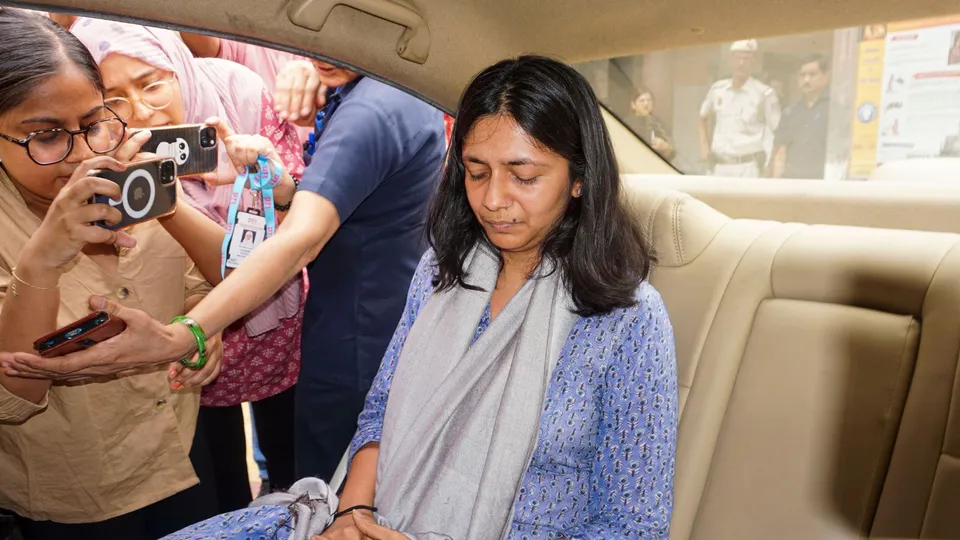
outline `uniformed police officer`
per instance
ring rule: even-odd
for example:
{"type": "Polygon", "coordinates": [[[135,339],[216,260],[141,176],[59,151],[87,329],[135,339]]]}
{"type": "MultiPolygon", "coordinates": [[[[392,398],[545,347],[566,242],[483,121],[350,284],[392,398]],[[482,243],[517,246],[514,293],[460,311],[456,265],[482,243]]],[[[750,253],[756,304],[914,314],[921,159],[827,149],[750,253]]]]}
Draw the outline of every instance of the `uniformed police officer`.
{"type": "Polygon", "coordinates": [[[758,43],[753,39],[734,42],[730,48],[732,78],[720,80],[710,88],[701,107],[699,121],[701,157],[709,165],[712,175],[730,177],[758,177],[765,167],[772,139],[780,120],[780,104],[773,89],[752,77],[758,43]],[[711,118],[715,121],[711,140],[709,136],[709,122],[711,118]]]}

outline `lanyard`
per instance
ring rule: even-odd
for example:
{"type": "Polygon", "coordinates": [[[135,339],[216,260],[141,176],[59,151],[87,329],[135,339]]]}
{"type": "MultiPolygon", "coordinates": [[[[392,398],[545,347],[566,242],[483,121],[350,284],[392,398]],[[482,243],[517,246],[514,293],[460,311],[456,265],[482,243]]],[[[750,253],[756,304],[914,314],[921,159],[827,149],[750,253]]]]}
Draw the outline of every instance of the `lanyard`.
{"type": "Polygon", "coordinates": [[[344,86],[340,86],[327,93],[326,105],[315,115],[315,128],[313,132],[309,134],[309,139],[304,145],[304,154],[305,164],[309,165],[312,157],[316,150],[316,145],[326,126],[330,118],[340,103],[342,97],[341,92],[344,86]]]}
{"type": "Polygon", "coordinates": [[[229,246],[235,231],[240,202],[242,198],[243,190],[249,185],[249,189],[256,194],[259,193],[262,199],[266,224],[266,238],[273,236],[276,228],[276,222],[274,205],[273,190],[281,181],[283,174],[283,169],[281,165],[260,155],[256,166],[247,167],[234,181],[232,194],[227,216],[226,231],[221,251],[221,277],[225,279],[226,264],[229,246]]]}

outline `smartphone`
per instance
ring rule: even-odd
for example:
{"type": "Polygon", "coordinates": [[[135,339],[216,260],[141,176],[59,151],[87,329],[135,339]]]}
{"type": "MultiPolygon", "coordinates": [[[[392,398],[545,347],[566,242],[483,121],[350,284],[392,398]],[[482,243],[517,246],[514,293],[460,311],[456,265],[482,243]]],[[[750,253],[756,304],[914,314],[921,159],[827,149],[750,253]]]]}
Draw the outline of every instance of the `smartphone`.
{"type": "Polygon", "coordinates": [[[101,227],[113,230],[122,230],[138,224],[171,214],[175,211],[177,199],[176,182],[177,168],[173,158],[155,158],[141,162],[128,164],[126,171],[98,170],[96,176],[110,180],[119,185],[121,189],[121,199],[116,201],[102,195],[95,196],[90,202],[95,203],[105,203],[120,210],[122,218],[119,223],[111,225],[104,222],[96,223],[101,227]]]}
{"type": "Polygon", "coordinates": [[[104,311],[100,311],[92,313],[81,319],[35,341],[33,346],[40,356],[48,358],[70,354],[90,347],[117,335],[125,329],[126,325],[122,319],[116,318],[104,311]]]}
{"type": "Polygon", "coordinates": [[[218,164],[218,145],[217,132],[215,128],[201,124],[191,124],[153,128],[150,129],[151,137],[142,147],[142,151],[173,159],[177,165],[179,176],[188,176],[217,171],[218,164]]]}

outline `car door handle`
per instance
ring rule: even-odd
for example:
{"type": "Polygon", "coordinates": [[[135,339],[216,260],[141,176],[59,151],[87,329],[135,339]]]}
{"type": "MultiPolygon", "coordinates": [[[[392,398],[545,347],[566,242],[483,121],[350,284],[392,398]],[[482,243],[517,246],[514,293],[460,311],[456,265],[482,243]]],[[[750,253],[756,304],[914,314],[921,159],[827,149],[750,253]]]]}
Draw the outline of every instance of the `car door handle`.
{"type": "Polygon", "coordinates": [[[422,65],[429,55],[430,43],[430,35],[429,30],[422,16],[414,10],[390,0],[295,0],[290,3],[287,12],[289,20],[295,25],[315,31],[321,30],[334,7],[338,5],[349,7],[370,15],[404,27],[404,31],[399,40],[397,47],[397,54],[405,59],[422,65]]]}

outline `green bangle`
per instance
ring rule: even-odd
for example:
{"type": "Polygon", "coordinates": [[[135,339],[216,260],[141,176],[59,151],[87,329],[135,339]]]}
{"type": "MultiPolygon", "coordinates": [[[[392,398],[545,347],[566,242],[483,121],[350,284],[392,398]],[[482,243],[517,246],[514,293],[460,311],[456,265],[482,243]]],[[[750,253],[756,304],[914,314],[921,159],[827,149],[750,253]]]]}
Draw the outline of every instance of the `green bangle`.
{"type": "Polygon", "coordinates": [[[181,323],[188,327],[195,338],[198,352],[198,360],[195,362],[191,362],[188,356],[180,360],[181,364],[190,369],[197,370],[203,367],[207,361],[206,340],[206,336],[203,330],[197,322],[189,317],[181,316],[173,317],[172,323],[181,323]]]}

